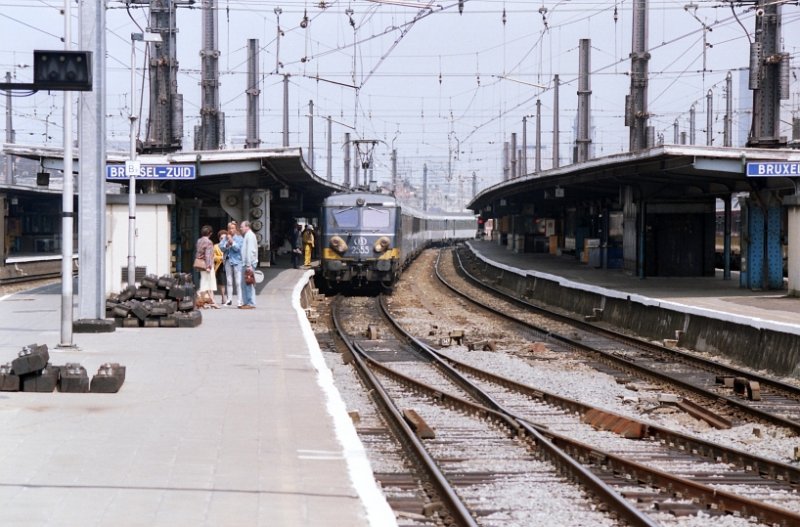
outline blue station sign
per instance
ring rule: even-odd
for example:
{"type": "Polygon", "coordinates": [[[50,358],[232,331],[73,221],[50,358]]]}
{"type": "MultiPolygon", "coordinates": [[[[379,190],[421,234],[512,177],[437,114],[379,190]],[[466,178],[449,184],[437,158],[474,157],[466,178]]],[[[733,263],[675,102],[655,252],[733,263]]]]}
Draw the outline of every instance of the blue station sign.
{"type": "MultiPolygon", "coordinates": [[[[196,179],[196,169],[195,165],[146,165],[142,164],[139,173],[135,176],[137,179],[150,180],[192,180],[196,179]]],[[[106,180],[128,180],[129,176],[126,173],[126,167],[123,163],[118,165],[106,165],[106,180]]]]}
{"type": "Polygon", "coordinates": [[[746,166],[746,175],[749,177],[800,177],[800,162],[748,162],[746,166]]]}

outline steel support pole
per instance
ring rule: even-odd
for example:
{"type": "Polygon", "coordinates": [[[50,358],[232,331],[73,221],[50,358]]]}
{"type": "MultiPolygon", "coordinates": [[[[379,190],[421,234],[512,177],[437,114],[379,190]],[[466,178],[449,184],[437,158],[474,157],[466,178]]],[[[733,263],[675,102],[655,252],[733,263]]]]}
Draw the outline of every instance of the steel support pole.
{"type": "Polygon", "coordinates": [[[542,162],[541,164],[542,154],[541,148],[542,146],[542,139],[541,116],[541,100],[537,98],[536,105],[535,146],[535,171],[537,174],[541,172],[542,168],[542,162]]]}
{"type": "Polygon", "coordinates": [[[283,81],[283,121],[282,144],[283,147],[289,147],[289,75],[285,73],[283,81]]]}
{"type": "Polygon", "coordinates": [[[428,175],[428,170],[426,162],[423,166],[423,201],[422,206],[423,212],[427,212],[428,188],[428,183],[427,185],[428,175]]]}
{"type": "Polygon", "coordinates": [[[591,140],[590,125],[591,120],[590,99],[591,94],[590,81],[590,57],[591,43],[590,39],[581,39],[579,42],[579,60],[578,99],[577,148],[577,163],[586,162],[590,157],[589,153],[591,140]]]}
{"type": "Polygon", "coordinates": [[[554,75],[553,106],[553,110],[554,114],[553,119],[553,141],[552,139],[553,157],[552,161],[554,169],[560,167],[560,152],[559,148],[560,144],[559,117],[559,75],[554,75]]]}
{"type": "Polygon", "coordinates": [[[724,125],[724,133],[723,146],[728,147],[732,147],[732,121],[733,105],[732,82],[732,73],[729,71],[726,76],[725,92],[726,106],[724,125]]]}
{"type": "Polygon", "coordinates": [[[511,178],[515,178],[518,177],[517,148],[517,133],[511,133],[510,157],[511,169],[511,178]]]}
{"type": "Polygon", "coordinates": [[[328,181],[332,181],[332,121],[331,116],[327,116],[327,158],[326,177],[328,181]]]}
{"type": "Polygon", "coordinates": [[[350,133],[345,133],[344,146],[344,177],[343,186],[346,188],[351,188],[350,166],[351,159],[350,154],[350,150],[351,146],[350,141],[350,133]]]}
{"type": "Polygon", "coordinates": [[[522,152],[520,157],[521,173],[526,176],[527,172],[527,121],[527,115],[524,115],[522,121],[523,119],[522,142],[522,152]]]}
{"type": "Polygon", "coordinates": [[[629,148],[633,153],[646,147],[646,130],[649,118],[647,100],[648,85],[649,79],[648,67],[650,55],[648,47],[648,0],[633,0],[632,13],[632,27],[631,76],[631,85],[630,89],[628,115],[626,120],[630,126],[630,137],[629,148]]]}
{"type": "MultiPolygon", "coordinates": [[[[128,216],[128,246],[127,269],[127,282],[129,286],[135,285],[136,252],[135,250],[136,228],[136,176],[132,171],[129,175],[128,216]]],[[[131,60],[130,64],[131,74],[131,83],[130,87],[131,91],[131,101],[130,105],[131,111],[129,118],[130,122],[129,153],[130,162],[136,161],[136,125],[137,117],[135,89],[136,89],[136,82],[135,72],[136,68],[135,55],[135,41],[132,34],[131,41],[131,60]]]]}
{"type": "MultiPolygon", "coordinates": [[[[92,49],[93,91],[82,93],[80,97],[80,176],[78,180],[78,200],[79,261],[81,270],[78,274],[78,319],[75,331],[83,331],[86,323],[95,331],[106,323],[105,313],[106,287],[106,199],[105,186],[106,138],[106,9],[101,2],[80,2],[81,49],[92,49]]],[[[105,329],[113,332],[113,325],[105,329]]]]}
{"type": "Polygon", "coordinates": [[[259,43],[258,39],[248,39],[248,66],[247,71],[248,85],[246,90],[247,98],[247,134],[245,148],[252,149],[259,148],[260,144],[259,119],[259,98],[260,94],[259,81],[259,43]]]}
{"type": "Polygon", "coordinates": [[[393,194],[397,189],[397,150],[393,149],[391,153],[391,172],[392,190],[393,194]]]}
{"type": "MultiPolygon", "coordinates": [[[[64,153],[63,162],[62,217],[61,226],[62,230],[61,295],[61,326],[59,347],[73,347],[73,251],[74,212],[73,145],[73,97],[71,91],[65,91],[63,95],[63,141],[64,153]]],[[[71,0],[64,0],[64,49],[68,51],[72,49],[72,27],[71,0]]]]}
{"type": "MultiPolygon", "coordinates": [[[[12,116],[12,93],[9,89],[6,93],[6,142],[11,144],[15,141],[12,116]]],[[[5,184],[14,184],[13,163],[12,156],[6,154],[5,163],[5,184]]],[[[6,71],[5,79],[7,84],[11,82],[11,73],[6,71]]]]}
{"type": "Polygon", "coordinates": [[[710,88],[707,93],[707,104],[706,115],[707,119],[706,128],[706,146],[713,146],[713,93],[710,88]]]}
{"type": "Polygon", "coordinates": [[[308,132],[309,136],[308,139],[308,164],[313,173],[314,167],[314,129],[313,125],[314,111],[314,105],[313,100],[309,100],[309,113],[308,132]]]}

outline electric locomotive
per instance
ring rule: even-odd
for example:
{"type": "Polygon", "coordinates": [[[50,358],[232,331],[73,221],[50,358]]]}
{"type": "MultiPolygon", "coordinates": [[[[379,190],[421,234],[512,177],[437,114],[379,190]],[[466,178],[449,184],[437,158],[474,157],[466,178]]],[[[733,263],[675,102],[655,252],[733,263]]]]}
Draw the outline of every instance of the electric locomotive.
{"type": "Polygon", "coordinates": [[[330,285],[347,283],[358,286],[373,284],[393,285],[401,269],[401,210],[395,198],[389,195],[361,192],[333,194],[323,201],[321,218],[322,228],[320,244],[321,250],[321,262],[320,271],[325,282],[330,285]]]}

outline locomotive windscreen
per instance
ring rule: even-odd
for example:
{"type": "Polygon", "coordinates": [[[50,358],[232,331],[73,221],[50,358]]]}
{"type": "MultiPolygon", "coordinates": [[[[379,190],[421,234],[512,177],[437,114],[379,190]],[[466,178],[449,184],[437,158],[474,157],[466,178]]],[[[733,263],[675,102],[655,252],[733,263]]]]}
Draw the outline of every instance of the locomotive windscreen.
{"type": "Polygon", "coordinates": [[[384,209],[377,209],[370,207],[368,207],[363,210],[363,223],[362,227],[366,229],[384,229],[390,227],[391,216],[388,210],[384,209]]]}
{"type": "Polygon", "coordinates": [[[358,227],[358,210],[354,207],[348,207],[350,208],[336,210],[332,210],[332,225],[339,228],[353,228],[358,227]]]}
{"type": "Polygon", "coordinates": [[[374,230],[391,228],[392,224],[392,215],[388,209],[378,209],[370,206],[362,208],[350,207],[339,209],[329,209],[328,214],[331,226],[338,229],[355,229],[374,230]],[[359,219],[359,212],[362,214],[359,219]]]}

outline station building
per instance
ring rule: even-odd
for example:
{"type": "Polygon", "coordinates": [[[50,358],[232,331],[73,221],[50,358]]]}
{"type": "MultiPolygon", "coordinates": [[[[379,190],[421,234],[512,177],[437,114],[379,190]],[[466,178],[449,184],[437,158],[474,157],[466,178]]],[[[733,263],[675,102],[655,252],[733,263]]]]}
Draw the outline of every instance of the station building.
{"type": "MultiPolygon", "coordinates": [[[[306,164],[299,148],[278,148],[187,152],[158,155],[140,155],[141,175],[136,178],[136,233],[135,244],[137,280],[147,274],[162,274],[191,270],[195,244],[202,225],[211,225],[215,234],[233,220],[240,222],[248,219],[259,243],[261,265],[269,265],[269,249],[283,243],[297,220],[315,223],[323,198],[343,188],[317,176],[306,164]]],[[[0,256],[0,280],[12,281],[17,276],[32,274],[57,276],[60,271],[61,249],[61,191],[46,184],[38,186],[0,185],[0,204],[4,213],[0,221],[0,234],[4,242],[0,256]]],[[[127,154],[109,153],[107,162],[105,226],[106,244],[106,292],[117,291],[127,278],[129,215],[128,177],[124,174],[127,154]]],[[[5,153],[35,160],[41,167],[42,173],[64,170],[61,149],[5,145],[5,153]]],[[[75,220],[74,247],[78,247],[78,222],[75,220]]],[[[73,167],[80,174],[79,161],[73,167]]],[[[77,210],[77,197],[73,209],[77,210]]]]}

